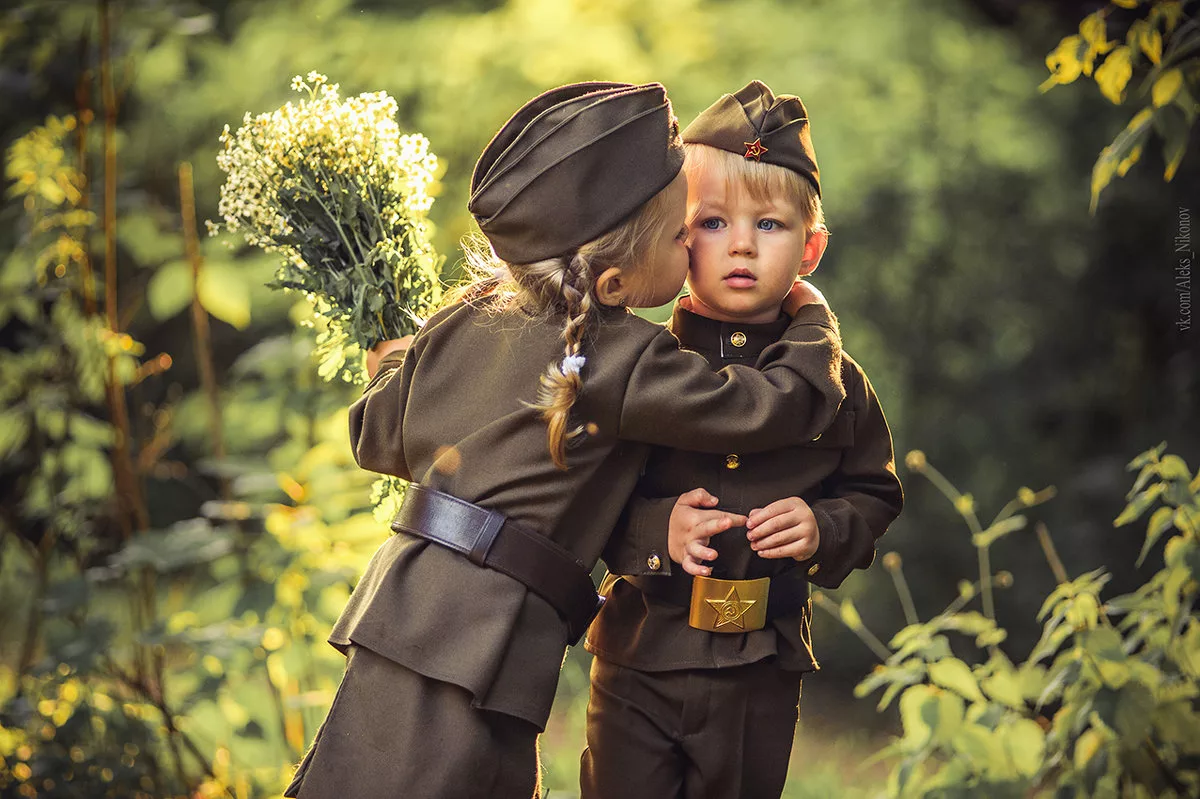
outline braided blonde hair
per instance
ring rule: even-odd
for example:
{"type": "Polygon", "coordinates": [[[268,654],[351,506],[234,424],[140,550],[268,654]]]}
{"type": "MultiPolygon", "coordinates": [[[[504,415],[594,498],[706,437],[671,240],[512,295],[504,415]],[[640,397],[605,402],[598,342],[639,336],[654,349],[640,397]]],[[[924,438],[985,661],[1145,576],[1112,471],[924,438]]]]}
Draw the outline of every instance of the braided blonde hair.
{"type": "Polygon", "coordinates": [[[551,362],[541,376],[536,401],[527,405],[538,411],[546,423],[550,456],[557,467],[565,470],[567,444],[585,431],[581,424],[571,428],[569,414],[583,387],[583,346],[598,302],[594,290],[597,277],[610,267],[618,266],[629,269],[647,268],[642,259],[668,225],[674,224],[665,190],[655,195],[615,228],[580,246],[574,253],[526,264],[509,264],[498,257],[483,237],[464,238],[467,268],[474,280],[447,294],[445,303],[489,301],[495,310],[517,307],[537,316],[564,316],[562,361],[551,362]]]}

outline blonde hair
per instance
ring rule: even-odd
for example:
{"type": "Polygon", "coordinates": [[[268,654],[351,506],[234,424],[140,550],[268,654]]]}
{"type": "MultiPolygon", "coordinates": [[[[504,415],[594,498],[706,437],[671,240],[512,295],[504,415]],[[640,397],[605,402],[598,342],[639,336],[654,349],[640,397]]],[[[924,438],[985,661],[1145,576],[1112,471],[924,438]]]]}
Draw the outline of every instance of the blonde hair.
{"type": "Polygon", "coordinates": [[[644,259],[672,219],[673,205],[667,201],[665,189],[648,200],[615,228],[580,246],[575,252],[527,264],[510,264],[501,259],[482,236],[463,238],[467,269],[473,280],[446,294],[445,303],[486,301],[491,310],[518,308],[538,317],[564,316],[564,325],[561,335],[564,345],[564,360],[551,362],[540,378],[536,402],[525,404],[539,412],[548,429],[548,447],[554,464],[565,471],[567,443],[583,433],[583,426],[569,427],[569,414],[582,389],[582,347],[598,302],[594,290],[597,277],[612,266],[635,270],[646,267],[644,259]]]}
{"type": "MultiPolygon", "coordinates": [[[[827,231],[821,199],[813,183],[802,175],[788,168],[751,159],[709,145],[690,143],[685,145],[686,152],[684,169],[691,181],[696,180],[701,171],[714,175],[723,181],[727,187],[735,186],[747,192],[756,203],[784,198],[792,202],[799,210],[808,234],[820,229],[827,231]]],[[[688,223],[690,227],[695,220],[690,215],[700,208],[690,209],[688,223]]]]}

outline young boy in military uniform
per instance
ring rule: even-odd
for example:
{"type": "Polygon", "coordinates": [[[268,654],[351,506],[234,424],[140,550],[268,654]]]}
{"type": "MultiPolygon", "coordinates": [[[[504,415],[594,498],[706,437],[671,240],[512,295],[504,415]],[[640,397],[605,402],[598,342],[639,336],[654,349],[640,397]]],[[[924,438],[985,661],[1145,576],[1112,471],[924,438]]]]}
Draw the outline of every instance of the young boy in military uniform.
{"type": "MultiPolygon", "coordinates": [[[[802,673],[819,668],[811,648],[809,582],[835,589],[853,569],[871,565],[876,540],[901,511],[902,491],[895,472],[891,436],[876,395],[860,366],[844,353],[827,367],[840,376],[848,395],[829,427],[806,444],[757,453],[733,451],[719,455],[661,449],[654,453],[605,556],[611,572],[600,589],[609,598],[589,631],[586,646],[594,654],[586,749],[581,762],[583,799],[778,798],[784,786],[797,717],[802,673]],[[662,557],[662,545],[649,551],[639,542],[681,539],[678,530],[716,530],[714,523],[745,525],[710,538],[696,537],[662,557]]],[[[820,181],[805,108],[797,96],[776,96],[757,80],[708,108],[684,132],[689,190],[690,294],[677,302],[670,326],[684,347],[702,354],[713,368],[752,362],[789,324],[779,306],[796,278],[815,270],[828,241],[820,203],[820,181]]]]}

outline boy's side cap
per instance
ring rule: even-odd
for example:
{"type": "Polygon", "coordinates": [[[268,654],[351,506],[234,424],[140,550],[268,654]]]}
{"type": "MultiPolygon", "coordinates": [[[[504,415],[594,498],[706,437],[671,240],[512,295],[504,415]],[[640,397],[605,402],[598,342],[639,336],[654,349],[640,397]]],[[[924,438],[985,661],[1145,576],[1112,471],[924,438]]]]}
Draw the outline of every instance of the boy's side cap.
{"type": "Polygon", "coordinates": [[[820,196],[819,172],[811,136],[807,111],[799,97],[792,95],[774,95],[770,88],[760,81],[754,80],[735,94],[726,94],[699,115],[683,132],[683,142],[712,146],[744,157],[787,168],[808,178],[820,196]]]}
{"type": "Polygon", "coordinates": [[[550,90],[526,103],[509,119],[483,151],[474,170],[468,207],[499,257],[511,263],[527,263],[566,254],[611,229],[673,181],[682,166],[682,148],[671,145],[678,127],[663,85],[656,83],[639,85],[596,81],[569,85],[550,90]]]}

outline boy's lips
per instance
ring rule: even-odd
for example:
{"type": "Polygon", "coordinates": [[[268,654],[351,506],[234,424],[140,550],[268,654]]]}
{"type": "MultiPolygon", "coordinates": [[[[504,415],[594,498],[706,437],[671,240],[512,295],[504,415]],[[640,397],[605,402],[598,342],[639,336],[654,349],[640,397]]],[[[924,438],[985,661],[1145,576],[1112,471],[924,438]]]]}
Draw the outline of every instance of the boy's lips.
{"type": "Polygon", "coordinates": [[[752,287],[756,284],[757,280],[753,273],[748,269],[742,268],[738,268],[730,271],[722,280],[728,286],[734,288],[748,288],[752,287]]]}

